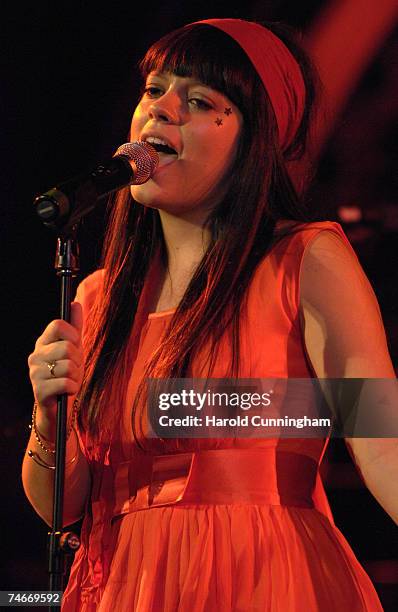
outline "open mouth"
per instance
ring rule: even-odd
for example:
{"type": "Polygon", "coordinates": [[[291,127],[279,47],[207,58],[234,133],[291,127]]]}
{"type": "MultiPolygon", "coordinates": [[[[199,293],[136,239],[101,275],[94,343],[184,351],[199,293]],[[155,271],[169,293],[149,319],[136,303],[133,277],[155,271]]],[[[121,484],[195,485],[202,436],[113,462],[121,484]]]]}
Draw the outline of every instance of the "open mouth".
{"type": "Polygon", "coordinates": [[[167,145],[156,143],[154,143],[150,142],[151,146],[159,153],[162,153],[168,155],[177,155],[177,153],[174,149],[167,145]]]}
{"type": "Polygon", "coordinates": [[[172,146],[168,139],[162,138],[158,136],[148,135],[144,135],[143,140],[153,147],[159,154],[168,155],[173,155],[177,156],[178,154],[176,150],[172,146]]]}

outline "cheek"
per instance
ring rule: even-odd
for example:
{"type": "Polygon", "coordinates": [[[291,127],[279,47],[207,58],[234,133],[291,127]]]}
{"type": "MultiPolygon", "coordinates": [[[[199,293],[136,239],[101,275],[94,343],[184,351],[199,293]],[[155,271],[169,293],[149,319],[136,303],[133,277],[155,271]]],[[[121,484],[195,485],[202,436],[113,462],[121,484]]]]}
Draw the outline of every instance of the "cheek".
{"type": "MultiPolygon", "coordinates": [[[[233,163],[236,157],[239,147],[240,142],[242,135],[242,123],[241,118],[242,117],[238,116],[233,118],[234,119],[231,125],[231,129],[229,137],[229,144],[226,146],[229,147],[229,163],[233,163]]],[[[230,119],[227,117],[227,121],[230,119]]]]}
{"type": "Polygon", "coordinates": [[[223,120],[223,124],[219,126],[215,125],[213,131],[213,135],[211,140],[212,158],[218,160],[217,164],[219,168],[228,168],[233,163],[238,149],[240,134],[240,127],[237,121],[231,121],[231,118],[228,117],[223,120]]]}
{"type": "Polygon", "coordinates": [[[145,116],[143,111],[139,105],[135,111],[132,118],[130,129],[130,135],[132,143],[138,139],[140,134],[144,126],[145,122],[145,116]]]}

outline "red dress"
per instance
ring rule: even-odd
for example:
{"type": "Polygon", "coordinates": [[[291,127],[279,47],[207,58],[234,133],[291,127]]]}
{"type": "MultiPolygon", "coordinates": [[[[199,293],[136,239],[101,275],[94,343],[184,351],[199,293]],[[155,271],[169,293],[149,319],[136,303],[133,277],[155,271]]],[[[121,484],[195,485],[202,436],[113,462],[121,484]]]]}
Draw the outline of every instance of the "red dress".
{"type": "MultiPolygon", "coordinates": [[[[138,352],[130,377],[123,409],[113,406],[120,416],[110,442],[94,447],[87,439],[83,442],[92,473],[92,492],[82,528],[82,545],[75,558],[63,600],[63,611],[172,612],[288,612],[383,611],[373,586],[344,537],[334,524],[318,471],[327,442],[323,439],[282,439],[156,440],[144,439],[146,453],[139,449],[131,434],[131,406],[144,365],[165,333],[173,311],[138,317],[138,352]]],[[[281,239],[259,266],[249,287],[245,313],[242,319],[241,378],[310,378],[312,374],[304,348],[298,317],[299,273],[305,249],[320,231],[329,231],[340,237],[353,251],[338,223],[323,222],[302,225],[299,231],[281,239]]],[[[87,313],[103,276],[97,271],[79,286],[78,297],[87,313]]],[[[212,378],[224,377],[230,349],[227,338],[220,342],[212,378]]],[[[206,370],[206,360],[199,355],[192,366],[192,376],[200,378],[206,370]]]]}

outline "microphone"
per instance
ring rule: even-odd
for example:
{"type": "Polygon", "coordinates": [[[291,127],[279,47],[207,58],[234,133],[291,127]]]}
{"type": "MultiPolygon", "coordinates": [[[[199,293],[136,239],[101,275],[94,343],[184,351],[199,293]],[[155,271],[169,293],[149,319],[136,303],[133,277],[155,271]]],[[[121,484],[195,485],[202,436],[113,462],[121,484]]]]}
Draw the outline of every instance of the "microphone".
{"type": "Polygon", "coordinates": [[[96,202],[114,191],[131,184],[136,185],[142,184],[149,180],[156,169],[159,159],[157,151],[149,143],[138,141],[121,145],[111,160],[96,166],[93,170],[64,182],[35,198],[34,203],[37,214],[44,224],[52,229],[72,227],[83,217],[95,208],[96,202]]]}

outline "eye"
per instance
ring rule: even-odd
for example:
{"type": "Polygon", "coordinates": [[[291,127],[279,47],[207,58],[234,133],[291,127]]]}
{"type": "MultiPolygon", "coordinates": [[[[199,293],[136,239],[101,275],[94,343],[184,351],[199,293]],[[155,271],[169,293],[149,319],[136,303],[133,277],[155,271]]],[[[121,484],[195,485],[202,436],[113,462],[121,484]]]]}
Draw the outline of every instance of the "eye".
{"type": "Polygon", "coordinates": [[[190,105],[198,109],[199,110],[208,110],[212,109],[212,108],[211,104],[204,100],[200,98],[190,98],[188,101],[190,105]]]}
{"type": "Polygon", "coordinates": [[[153,98],[157,98],[163,95],[163,91],[161,88],[154,85],[148,85],[144,87],[142,95],[152,99],[153,98]]]}

